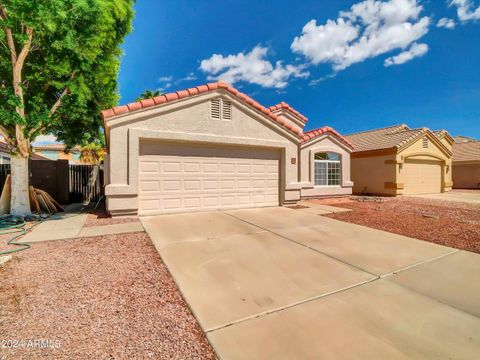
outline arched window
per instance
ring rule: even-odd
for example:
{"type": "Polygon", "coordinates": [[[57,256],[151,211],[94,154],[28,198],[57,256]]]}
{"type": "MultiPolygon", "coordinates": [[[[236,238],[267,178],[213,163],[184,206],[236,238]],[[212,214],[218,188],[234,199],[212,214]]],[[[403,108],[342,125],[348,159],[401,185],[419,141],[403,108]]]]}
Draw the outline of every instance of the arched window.
{"type": "Polygon", "coordinates": [[[340,185],[341,177],[341,159],[340,155],[335,153],[329,152],[325,152],[321,153],[316,153],[314,156],[314,182],[315,186],[336,186],[340,185]]]}

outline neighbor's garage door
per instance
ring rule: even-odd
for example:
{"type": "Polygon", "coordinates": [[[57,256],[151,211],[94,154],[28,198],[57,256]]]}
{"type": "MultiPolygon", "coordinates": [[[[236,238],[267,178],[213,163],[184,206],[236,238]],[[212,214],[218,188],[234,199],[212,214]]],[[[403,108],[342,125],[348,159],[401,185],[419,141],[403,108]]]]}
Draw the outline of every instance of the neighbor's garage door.
{"type": "Polygon", "coordinates": [[[270,206],[277,206],[279,202],[279,152],[260,148],[248,148],[166,143],[145,142],[141,144],[139,171],[139,214],[146,215],[175,212],[270,206]]]}
{"type": "Polygon", "coordinates": [[[414,160],[406,160],[403,167],[404,189],[404,194],[418,194],[437,193],[441,192],[442,169],[440,161],[414,160]]]}

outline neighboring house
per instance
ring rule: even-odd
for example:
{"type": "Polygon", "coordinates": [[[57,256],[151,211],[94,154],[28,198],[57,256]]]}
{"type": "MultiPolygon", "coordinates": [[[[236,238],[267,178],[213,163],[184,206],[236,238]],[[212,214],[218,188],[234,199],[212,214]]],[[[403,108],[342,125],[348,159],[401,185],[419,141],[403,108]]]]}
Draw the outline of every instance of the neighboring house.
{"type": "Polygon", "coordinates": [[[453,137],[455,143],[473,142],[478,141],[480,141],[473,138],[464,136],[457,136],[453,137]]]}
{"type": "Polygon", "coordinates": [[[469,142],[454,143],[452,149],[453,155],[452,159],[453,163],[452,173],[453,181],[453,188],[464,188],[473,189],[480,188],[480,141],[467,141],[469,142]]]}
{"type": "Polygon", "coordinates": [[[351,155],[351,174],[354,185],[353,192],[393,196],[407,194],[438,193],[448,191],[452,189],[451,170],[451,147],[454,141],[446,131],[439,131],[433,132],[426,128],[411,129],[406,125],[398,125],[352,134],[345,137],[354,145],[354,150],[351,155]]]}
{"type": "Polygon", "coordinates": [[[296,202],[303,197],[326,196],[351,194],[353,184],[350,180],[350,160],[351,144],[329,126],[303,133],[307,118],[284,102],[268,109],[223,81],[200,86],[102,111],[105,124],[108,152],[105,162],[107,209],[113,214],[135,214],[146,215],[163,213],[282,205],[296,202]]]}
{"type": "Polygon", "coordinates": [[[0,142],[0,165],[3,164],[9,164],[10,162],[10,150],[5,142],[1,141],[0,142]]]}
{"type": "Polygon", "coordinates": [[[80,152],[81,148],[77,145],[68,152],[64,152],[66,148],[64,144],[54,143],[56,144],[32,144],[33,152],[36,154],[51,160],[68,160],[70,164],[81,164],[80,157],[81,153],[80,152]]]}

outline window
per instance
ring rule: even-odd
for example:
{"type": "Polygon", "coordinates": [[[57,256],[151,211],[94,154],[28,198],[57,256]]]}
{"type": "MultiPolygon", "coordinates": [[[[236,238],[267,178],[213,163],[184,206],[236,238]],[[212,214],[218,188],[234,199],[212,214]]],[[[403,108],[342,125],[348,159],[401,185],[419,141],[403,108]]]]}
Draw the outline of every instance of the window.
{"type": "Polygon", "coordinates": [[[341,160],[339,154],[333,153],[327,152],[329,153],[316,153],[314,157],[314,182],[316,186],[336,186],[340,185],[341,173],[341,160]]]}
{"type": "Polygon", "coordinates": [[[217,120],[231,120],[232,116],[232,105],[230,101],[218,98],[216,99],[211,100],[211,118],[217,120]]]}
{"type": "Polygon", "coordinates": [[[47,150],[45,151],[40,151],[39,153],[40,155],[45,157],[51,160],[58,160],[59,156],[59,153],[57,151],[47,150]]]}

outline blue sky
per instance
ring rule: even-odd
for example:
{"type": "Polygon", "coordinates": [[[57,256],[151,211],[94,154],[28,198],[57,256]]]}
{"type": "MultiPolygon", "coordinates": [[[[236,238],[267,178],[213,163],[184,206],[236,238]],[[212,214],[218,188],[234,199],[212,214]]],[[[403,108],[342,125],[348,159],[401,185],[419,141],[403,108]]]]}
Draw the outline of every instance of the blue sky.
{"type": "Polygon", "coordinates": [[[343,134],[402,123],[415,127],[425,126],[434,129],[446,129],[453,135],[465,135],[480,138],[480,0],[419,1],[411,0],[319,1],[301,0],[296,2],[280,0],[273,1],[141,0],[137,2],[133,32],[126,38],[119,79],[122,104],[132,101],[146,89],[159,89],[169,92],[220,79],[226,80],[267,107],[284,100],[309,118],[308,129],[329,124],[343,134]]]}

